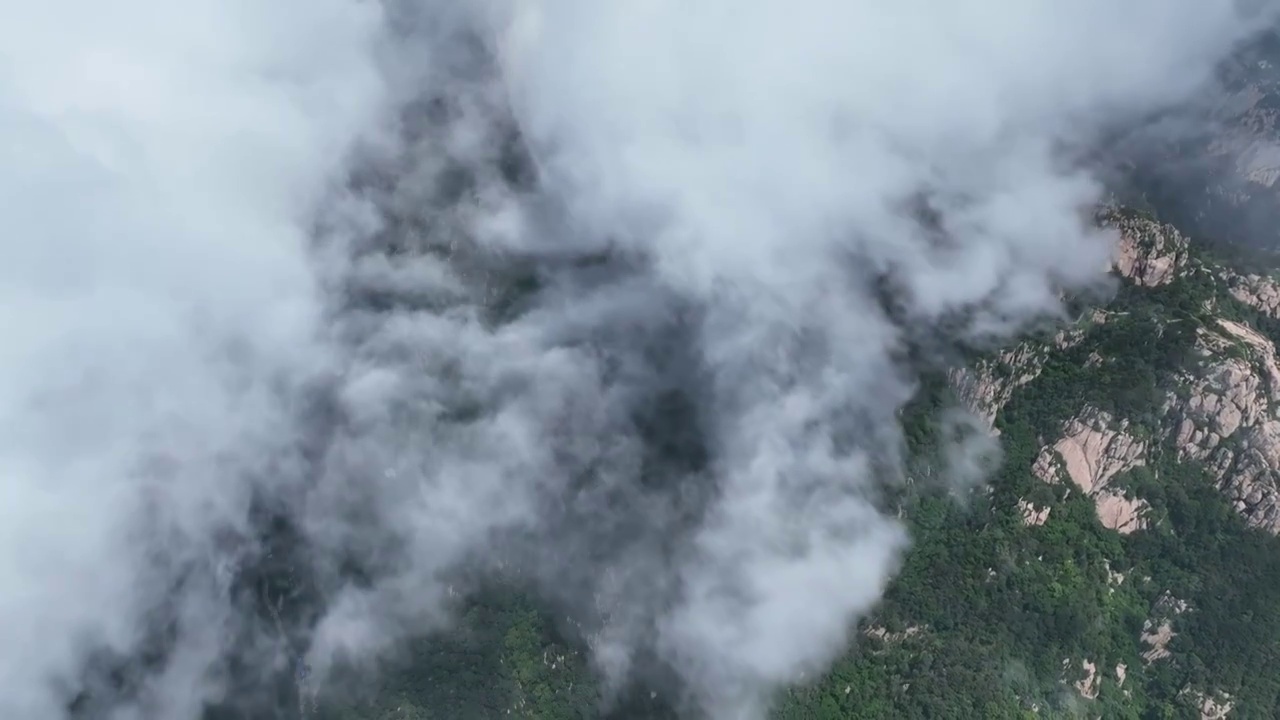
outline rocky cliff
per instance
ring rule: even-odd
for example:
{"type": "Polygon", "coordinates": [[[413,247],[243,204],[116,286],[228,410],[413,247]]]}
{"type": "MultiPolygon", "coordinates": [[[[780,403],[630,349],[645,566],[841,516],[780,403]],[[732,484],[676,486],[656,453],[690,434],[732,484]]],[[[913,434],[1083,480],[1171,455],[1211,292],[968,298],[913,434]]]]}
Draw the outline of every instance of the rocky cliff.
{"type": "Polygon", "coordinates": [[[1099,519],[1103,526],[1127,534],[1146,527],[1144,512],[1147,506],[1143,500],[1127,496],[1124,491],[1113,486],[1112,482],[1118,475],[1146,464],[1147,443],[1128,433],[1128,424],[1092,407],[1086,407],[1081,414],[1065,424],[1060,439],[1044,447],[1033,466],[1033,472],[1043,481],[1053,484],[1065,478],[1095,503],[1099,519]]]}
{"type": "MultiPolygon", "coordinates": [[[[1275,412],[1280,395],[1280,363],[1274,342],[1248,323],[1218,315],[1218,298],[1208,298],[1205,306],[1209,321],[1197,327],[1196,359],[1165,377],[1170,386],[1156,434],[1171,439],[1180,458],[1205,463],[1220,488],[1250,524],[1280,535],[1280,419],[1275,412]]],[[[1129,434],[1129,420],[1086,406],[1064,423],[1057,438],[1046,438],[1033,471],[1048,483],[1065,478],[1094,500],[1105,526],[1127,534],[1143,527],[1144,502],[1111,486],[1111,480],[1130,469],[1148,464],[1147,456],[1154,446],[1129,434]]],[[[1110,210],[1103,215],[1119,234],[1112,271],[1124,281],[1146,289],[1170,284],[1181,275],[1207,273],[1220,283],[1231,298],[1271,318],[1280,317],[1280,284],[1269,277],[1239,274],[1230,269],[1191,260],[1189,240],[1173,226],[1132,214],[1110,210]]],[[[1038,378],[1050,353],[1082,343],[1089,328],[1106,323],[1109,317],[1124,310],[1096,308],[1050,341],[1029,340],[966,367],[953,369],[948,376],[961,402],[990,426],[1017,389],[1038,378]]],[[[1094,351],[1087,362],[1098,364],[1106,359],[1094,351]]],[[[1183,317],[1172,322],[1196,322],[1183,317]]]]}
{"type": "MultiPolygon", "coordinates": [[[[1214,257],[1173,226],[1137,212],[1112,207],[1100,215],[1119,235],[1111,271],[1120,285],[1111,301],[1085,310],[1075,322],[1052,337],[1031,338],[947,373],[956,399],[987,424],[1006,444],[1031,440],[1024,471],[1033,481],[1016,480],[1017,493],[1003,496],[1011,514],[1031,533],[1061,538],[1078,499],[1085,499],[1100,530],[1140,547],[1184,542],[1186,519],[1170,497],[1209,492],[1246,527],[1273,537],[1280,534],[1280,373],[1276,341],[1280,331],[1280,284],[1268,274],[1240,271],[1214,257]]],[[[1212,670],[1188,673],[1187,647],[1201,641],[1206,615],[1171,592],[1177,583],[1139,569],[1120,553],[1106,559],[1109,592],[1145,596],[1142,621],[1126,632],[1134,651],[1109,657],[1085,650],[1061,660],[1060,683],[1088,706],[1119,708],[1134,700],[1133,674],[1146,677],[1176,668],[1182,678],[1170,701],[1177,715],[1222,719],[1241,713],[1240,684],[1215,679],[1212,670]]],[[[1048,563],[1048,555],[1042,551],[1028,562],[1048,563]]],[[[1000,570],[990,570],[991,581],[999,582],[1000,570]]]]}

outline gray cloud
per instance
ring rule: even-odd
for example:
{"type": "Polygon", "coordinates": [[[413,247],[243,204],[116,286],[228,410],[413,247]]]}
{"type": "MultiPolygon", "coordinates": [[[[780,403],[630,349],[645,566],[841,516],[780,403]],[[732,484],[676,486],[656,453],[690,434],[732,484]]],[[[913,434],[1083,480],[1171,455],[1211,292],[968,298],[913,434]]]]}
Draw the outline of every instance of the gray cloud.
{"type": "Polygon", "coordinates": [[[219,683],[204,673],[222,649],[233,614],[199,569],[209,565],[216,531],[247,531],[247,509],[257,488],[285,481],[293,419],[284,398],[329,360],[317,334],[321,305],[306,252],[305,219],[343,162],[342,148],[377,115],[383,83],[369,53],[381,31],[377,10],[339,0],[301,3],[194,2],[178,5],[132,0],[111,6],[65,0],[12,9],[0,33],[5,69],[0,74],[1,194],[6,226],[0,275],[0,323],[7,337],[0,368],[0,495],[0,715],[15,718],[58,718],[89,654],[131,653],[152,636],[155,613],[171,616],[177,649],[167,667],[140,691],[149,717],[192,718],[219,683]]]}
{"type": "MultiPolygon", "coordinates": [[[[1253,24],[1234,3],[1185,0],[1053,3],[646,2],[445,3],[189,3],[180,9],[140,0],[108,8],[68,0],[27,8],[0,36],[13,62],[0,80],[0,124],[10,138],[0,179],[10,224],[0,284],[11,351],[1,360],[0,611],[0,709],[9,717],[58,718],[100,658],[161,648],[125,688],[99,689],[102,707],[125,717],[193,718],[237,685],[236,666],[278,671],[304,650],[323,678],[334,661],[376,658],[405,635],[440,628],[477,577],[528,581],[581,620],[605,679],[616,689],[654,660],[680,676],[692,712],[725,719],[759,717],[776,689],[818,672],[846,645],[851,623],[876,602],[908,542],[902,526],[880,510],[882,489],[902,476],[898,411],[915,391],[910,353],[962,339],[996,339],[1059,311],[1060,293],[1096,284],[1111,239],[1087,224],[1100,187],[1076,162],[1100,132],[1186,98],[1253,24]],[[306,611],[285,620],[236,588],[275,561],[307,577],[306,611]],[[276,521],[294,545],[263,538],[276,521]]],[[[971,483],[985,450],[964,439],[948,452],[958,480],[971,483]]]]}

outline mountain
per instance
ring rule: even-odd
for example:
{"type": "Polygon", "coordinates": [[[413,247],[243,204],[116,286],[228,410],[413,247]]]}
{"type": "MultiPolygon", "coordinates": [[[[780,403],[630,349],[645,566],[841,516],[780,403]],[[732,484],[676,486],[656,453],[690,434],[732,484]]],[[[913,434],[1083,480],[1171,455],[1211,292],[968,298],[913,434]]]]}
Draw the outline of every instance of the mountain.
{"type": "MultiPolygon", "coordinates": [[[[1136,210],[1111,207],[1099,219],[1120,233],[1113,270],[1118,286],[1109,302],[1085,308],[1073,322],[984,355],[935,378],[905,419],[916,458],[928,458],[938,445],[938,414],[960,403],[986,422],[1003,449],[1003,463],[989,483],[958,498],[923,481],[908,490],[898,510],[913,530],[914,545],[879,611],[861,627],[857,642],[829,673],[779,699],[777,718],[1280,717],[1280,617],[1280,302],[1280,280],[1236,269],[1173,226],[1136,210]]],[[[598,717],[598,700],[580,638],[518,594],[501,592],[472,605],[455,636],[420,641],[365,699],[320,714],[345,720],[510,717],[558,719],[598,717]]],[[[655,717],[672,700],[657,694],[628,699],[612,717],[655,717]]]]}
{"type": "MultiPolygon", "coordinates": [[[[894,509],[911,530],[913,544],[880,607],[858,629],[851,648],[823,677],[811,677],[776,700],[778,720],[877,718],[1280,718],[1280,311],[1280,262],[1280,40],[1268,35],[1222,69],[1223,92],[1195,120],[1210,131],[1172,141],[1147,139],[1121,200],[1099,211],[1098,222],[1117,232],[1112,292],[1104,302],[1074,301],[1071,321],[1043,328],[1014,345],[989,350],[926,376],[917,400],[904,415],[912,471],[894,509]],[[978,488],[942,488],[929,479],[946,447],[944,419],[959,406],[974,415],[1001,452],[999,468],[978,488]]],[[[336,720],[675,718],[680,690],[661,678],[614,698],[597,686],[587,662],[589,637],[515,587],[499,587],[469,602],[458,627],[448,635],[421,639],[355,692],[318,692],[303,715],[336,720]]]]}
{"type": "Polygon", "coordinates": [[[1211,242],[1238,261],[1274,263],[1280,243],[1280,99],[1280,38],[1274,31],[1265,33],[1244,47],[1218,69],[1218,86],[1200,103],[1144,128],[1110,150],[1129,162],[1129,171],[1121,185],[1132,194],[1131,201],[1159,206],[1165,219],[1204,242],[1211,242]]]}
{"type": "Polygon", "coordinates": [[[1272,277],[1242,273],[1215,259],[1174,227],[1132,210],[1109,209],[1102,218],[1121,233],[1113,271],[1120,284],[1111,302],[1085,310],[1073,324],[949,371],[946,391],[990,423],[1004,450],[1004,462],[992,483],[966,506],[922,497],[907,511],[918,541],[878,617],[863,628],[863,641],[827,680],[789,696],[780,717],[1276,717],[1280,712],[1280,678],[1272,671],[1280,648],[1280,513],[1280,449],[1277,284],[1272,277]]]}

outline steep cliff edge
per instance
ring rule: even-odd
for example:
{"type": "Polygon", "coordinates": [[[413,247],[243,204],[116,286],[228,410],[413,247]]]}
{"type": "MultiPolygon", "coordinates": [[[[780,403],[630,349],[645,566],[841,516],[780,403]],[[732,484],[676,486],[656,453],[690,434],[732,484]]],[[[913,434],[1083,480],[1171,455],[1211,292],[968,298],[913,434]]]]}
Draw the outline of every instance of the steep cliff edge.
{"type": "MultiPolygon", "coordinates": [[[[1220,307],[1231,299],[1270,318],[1280,317],[1280,284],[1268,277],[1240,274],[1227,267],[1209,265],[1192,257],[1189,240],[1174,227],[1132,213],[1110,210],[1102,216],[1119,232],[1112,272],[1137,288],[1159,288],[1187,275],[1207,275],[1225,291],[1225,296],[1205,298],[1202,318],[1168,317],[1167,322],[1196,323],[1195,355],[1160,381],[1169,388],[1155,433],[1172,441],[1180,458],[1205,463],[1219,487],[1250,524],[1280,535],[1280,421],[1275,408],[1280,396],[1280,363],[1274,342],[1248,323],[1225,316],[1220,307]]],[[[1124,471],[1147,464],[1152,444],[1134,439],[1125,433],[1130,421],[1087,407],[1063,424],[1060,437],[1046,439],[1035,465],[1036,475],[1050,482],[1062,474],[1097,502],[1099,516],[1107,527],[1126,533],[1142,528],[1144,503],[1109,486],[1110,479],[1124,471]]],[[[1038,378],[1050,354],[1085,342],[1090,330],[1125,312],[1122,302],[1105,309],[1095,309],[1049,341],[1028,340],[968,366],[951,370],[948,376],[961,403],[991,426],[1017,390],[1038,378]]],[[[1085,363],[1099,365],[1108,359],[1094,350],[1085,363]]]]}

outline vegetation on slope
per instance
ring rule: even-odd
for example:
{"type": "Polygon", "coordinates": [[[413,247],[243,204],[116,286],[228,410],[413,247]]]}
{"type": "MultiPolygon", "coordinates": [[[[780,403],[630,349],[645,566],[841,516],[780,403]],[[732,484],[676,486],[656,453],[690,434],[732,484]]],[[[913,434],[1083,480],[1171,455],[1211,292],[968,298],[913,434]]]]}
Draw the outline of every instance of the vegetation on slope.
{"type": "MultiPolygon", "coordinates": [[[[859,629],[856,642],[826,676],[787,691],[776,703],[778,720],[869,718],[967,718],[1094,717],[1142,719],[1200,717],[1199,697],[1229,697],[1233,718],[1280,718],[1280,539],[1246,525],[1198,463],[1182,462],[1162,426],[1163,403],[1179,372],[1195,367],[1197,331],[1223,317],[1252,324],[1274,339],[1280,339],[1280,325],[1232,298],[1209,257],[1193,253],[1185,273],[1159,288],[1124,285],[1108,305],[1107,322],[1083,324],[1081,341],[1062,347],[1050,344],[1038,377],[1018,388],[996,418],[1005,459],[990,483],[959,500],[924,483],[904,500],[914,544],[881,606],[859,629]],[[1151,442],[1150,461],[1117,481],[1148,503],[1151,527],[1125,536],[1100,524],[1093,501],[1068,483],[1046,484],[1030,470],[1042,448],[1086,405],[1126,419],[1151,442]],[[1166,609],[1172,596],[1191,608],[1177,616],[1167,656],[1151,660],[1143,634],[1166,609]],[[1027,523],[1017,503],[1024,498],[1053,510],[1042,524],[1027,523]]],[[[559,635],[548,617],[519,595],[499,595],[476,602],[455,634],[415,642],[412,655],[365,699],[332,715],[343,720],[510,717],[564,720],[602,716],[597,691],[576,640],[559,635]]],[[[936,447],[936,414],[955,402],[942,383],[933,382],[905,419],[909,445],[924,458],[936,447]]],[[[612,717],[657,718],[657,709],[614,708],[612,717]]]]}

